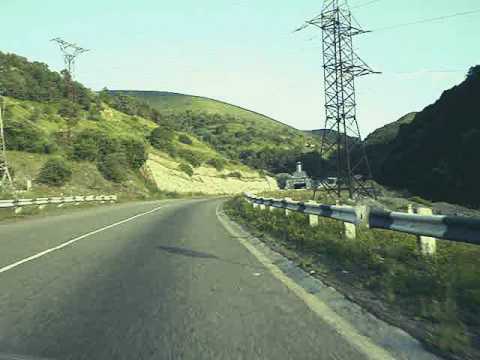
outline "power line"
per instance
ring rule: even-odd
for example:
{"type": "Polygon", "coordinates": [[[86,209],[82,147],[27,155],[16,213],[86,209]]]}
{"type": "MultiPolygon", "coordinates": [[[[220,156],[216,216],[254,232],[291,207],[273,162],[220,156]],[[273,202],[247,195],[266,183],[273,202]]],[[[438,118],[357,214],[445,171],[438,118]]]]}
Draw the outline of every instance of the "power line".
{"type": "Polygon", "coordinates": [[[382,1],[383,0],[373,0],[363,3],[357,5],[350,8],[351,10],[365,7],[378,2],[382,1]]]}
{"type": "Polygon", "coordinates": [[[478,13],[480,13],[480,8],[475,10],[455,13],[453,14],[430,18],[420,20],[406,23],[398,24],[381,28],[379,28],[372,30],[374,32],[390,30],[405,27],[432,22],[437,21],[468,15],[478,13]]]}
{"type": "MultiPolygon", "coordinates": [[[[324,2],[322,13],[314,18],[305,22],[297,31],[304,29],[309,26],[314,26],[322,30],[322,40],[325,107],[325,120],[320,153],[324,159],[335,153],[336,165],[335,173],[338,181],[335,185],[322,181],[323,188],[331,195],[340,199],[342,192],[347,190],[350,198],[361,196],[374,196],[373,191],[365,181],[371,177],[371,172],[361,138],[356,112],[355,79],[361,76],[376,73],[356,54],[353,44],[353,37],[366,32],[359,27],[353,26],[351,13],[346,0],[329,0],[324,2]],[[366,178],[357,174],[365,174],[366,178]],[[359,141],[351,141],[352,138],[359,141]]],[[[324,175],[328,175],[327,171],[324,175]]]]}

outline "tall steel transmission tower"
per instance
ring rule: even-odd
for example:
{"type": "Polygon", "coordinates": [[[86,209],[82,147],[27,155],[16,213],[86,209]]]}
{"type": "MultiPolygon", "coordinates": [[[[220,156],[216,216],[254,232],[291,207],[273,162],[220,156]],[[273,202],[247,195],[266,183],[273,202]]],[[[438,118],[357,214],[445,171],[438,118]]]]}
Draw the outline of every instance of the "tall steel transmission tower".
{"type": "Polygon", "coordinates": [[[325,106],[326,114],[324,130],[322,135],[321,154],[323,158],[336,158],[336,173],[337,181],[332,182],[322,181],[322,186],[329,194],[339,198],[343,192],[347,191],[350,198],[361,196],[375,196],[373,189],[367,185],[367,179],[371,179],[371,171],[361,137],[356,112],[355,78],[375,72],[356,54],[353,48],[353,36],[368,32],[352,25],[352,15],[346,0],[327,0],[320,15],[308,21],[295,31],[299,31],[311,25],[322,29],[324,79],[325,87],[325,106]]]}
{"type": "Polygon", "coordinates": [[[66,42],[66,41],[60,38],[55,38],[50,41],[56,42],[59,46],[62,53],[64,57],[65,66],[65,70],[68,72],[66,76],[67,87],[69,92],[69,96],[71,101],[75,101],[75,95],[73,83],[74,74],[75,66],[75,61],[78,56],[90,50],[82,48],[73,43],[66,42]]]}
{"type": "Polygon", "coordinates": [[[6,145],[4,133],[3,118],[3,110],[5,106],[4,99],[0,96],[0,190],[9,187],[13,188],[13,183],[9,169],[7,160],[6,149],[6,145]]]}

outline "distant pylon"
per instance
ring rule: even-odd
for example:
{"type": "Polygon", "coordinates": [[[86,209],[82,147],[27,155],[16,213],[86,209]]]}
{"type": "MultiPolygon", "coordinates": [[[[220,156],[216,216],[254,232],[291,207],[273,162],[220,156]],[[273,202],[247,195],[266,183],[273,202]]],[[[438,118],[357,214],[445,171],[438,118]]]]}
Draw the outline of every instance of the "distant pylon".
{"type": "Polygon", "coordinates": [[[9,169],[7,158],[6,149],[6,143],[5,139],[3,121],[3,117],[4,101],[2,97],[0,97],[0,189],[4,189],[8,187],[13,188],[13,183],[9,169]]]}
{"type": "Polygon", "coordinates": [[[64,58],[65,65],[65,69],[68,73],[66,80],[67,85],[69,93],[70,100],[73,101],[75,100],[75,96],[73,83],[75,67],[75,60],[77,56],[90,50],[82,48],[73,43],[66,42],[66,41],[60,38],[55,38],[50,41],[56,42],[59,46],[64,58]]]}
{"type": "Polygon", "coordinates": [[[322,32],[324,80],[325,84],[325,106],[326,114],[324,130],[322,135],[321,154],[323,158],[336,157],[336,182],[322,182],[322,187],[330,194],[340,199],[342,191],[347,191],[350,198],[361,196],[375,196],[373,188],[367,185],[366,180],[371,179],[371,171],[361,137],[356,115],[355,78],[364,75],[375,73],[353,50],[353,36],[368,32],[352,26],[352,16],[346,0],[329,0],[325,2],[321,14],[309,21],[295,31],[299,31],[311,25],[320,28],[322,32]]]}

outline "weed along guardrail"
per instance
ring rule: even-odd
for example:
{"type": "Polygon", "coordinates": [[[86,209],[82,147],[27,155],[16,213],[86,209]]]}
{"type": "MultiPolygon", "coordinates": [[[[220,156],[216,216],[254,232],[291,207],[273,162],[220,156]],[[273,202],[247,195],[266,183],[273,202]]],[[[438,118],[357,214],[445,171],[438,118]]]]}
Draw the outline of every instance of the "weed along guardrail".
{"type": "Polygon", "coordinates": [[[282,199],[276,199],[259,197],[245,192],[244,198],[255,207],[262,209],[284,209],[287,217],[291,211],[303,213],[309,216],[309,222],[311,226],[318,226],[318,216],[329,218],[343,222],[345,226],[345,236],[350,239],[355,239],[357,227],[384,229],[417,235],[419,249],[423,255],[434,255],[436,250],[436,239],[444,239],[453,241],[480,245],[480,219],[456,216],[433,215],[430,208],[419,208],[415,214],[410,206],[408,213],[396,212],[391,212],[365,206],[355,206],[323,205],[312,201],[306,202],[297,202],[288,198],[282,199]]]}
{"type": "Polygon", "coordinates": [[[113,202],[117,201],[117,195],[99,195],[97,196],[92,195],[88,196],[79,196],[57,197],[44,198],[26,199],[0,200],[0,209],[5,209],[10,208],[14,209],[15,213],[22,213],[23,207],[30,206],[38,206],[39,209],[43,209],[48,205],[54,204],[58,207],[62,207],[63,205],[72,203],[77,204],[88,202],[113,202]]]}

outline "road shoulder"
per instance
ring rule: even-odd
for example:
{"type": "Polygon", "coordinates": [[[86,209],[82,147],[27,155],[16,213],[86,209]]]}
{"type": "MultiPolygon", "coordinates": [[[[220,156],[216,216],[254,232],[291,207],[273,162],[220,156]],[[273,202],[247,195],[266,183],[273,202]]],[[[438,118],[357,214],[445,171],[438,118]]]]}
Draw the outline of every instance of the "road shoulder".
{"type": "Polygon", "coordinates": [[[372,359],[400,359],[431,360],[439,358],[425,350],[417,340],[404,331],[383,321],[366,311],[357,304],[346,298],[338,291],[302,270],[291,261],[271,249],[260,240],[252,235],[244,228],[227,217],[223,210],[223,203],[217,209],[217,218],[231,235],[246,247],[265,266],[270,270],[275,277],[281,281],[300,298],[324,321],[330,324],[334,330],[344,337],[354,346],[372,359]]]}

